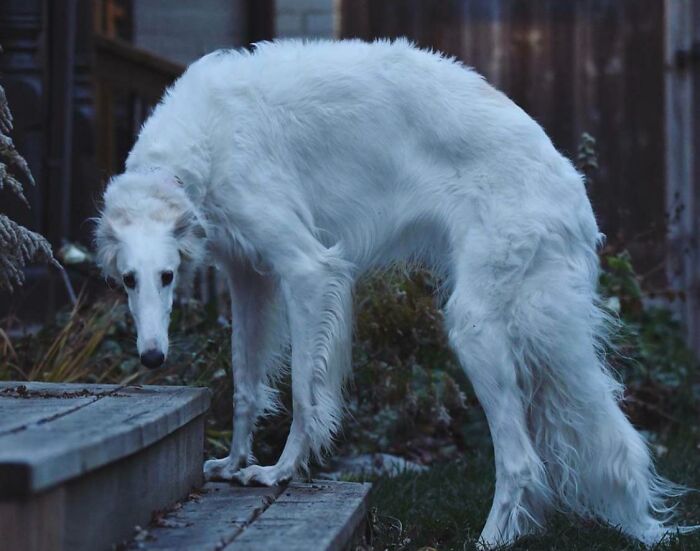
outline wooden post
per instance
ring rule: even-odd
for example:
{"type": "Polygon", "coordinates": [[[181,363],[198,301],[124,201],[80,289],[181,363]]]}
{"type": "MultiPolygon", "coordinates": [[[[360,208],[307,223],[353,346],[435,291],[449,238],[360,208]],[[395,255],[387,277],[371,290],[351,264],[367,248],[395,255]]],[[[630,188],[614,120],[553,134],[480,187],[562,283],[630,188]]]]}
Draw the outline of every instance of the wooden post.
{"type": "Polygon", "coordinates": [[[265,40],[273,40],[275,33],[275,29],[274,0],[247,0],[246,4],[247,14],[247,31],[246,42],[249,44],[265,40]]]}
{"type": "MultiPolygon", "coordinates": [[[[45,171],[46,207],[44,211],[45,235],[56,251],[68,236],[70,220],[72,151],[73,139],[73,73],[75,54],[76,10],[76,0],[67,0],[62,3],[49,2],[45,4],[46,14],[48,20],[46,90],[45,98],[47,127],[46,128],[45,171]]],[[[51,315],[61,301],[57,296],[61,289],[61,284],[58,278],[49,278],[47,302],[47,314],[51,315]]]]}
{"type": "Polygon", "coordinates": [[[666,209],[669,215],[668,247],[669,251],[667,269],[669,284],[685,293],[685,300],[679,303],[676,310],[686,327],[688,342],[696,353],[700,352],[700,245],[697,240],[700,223],[700,188],[700,125],[696,111],[700,106],[700,0],[665,0],[665,120],[666,142],[666,209]]]}
{"type": "Polygon", "coordinates": [[[73,115],[73,76],[76,23],[76,0],[67,0],[59,4],[51,2],[47,4],[49,26],[47,97],[48,140],[46,161],[48,186],[48,202],[51,206],[46,210],[47,222],[47,236],[54,246],[60,246],[61,240],[67,237],[70,212],[70,199],[73,115]]]}

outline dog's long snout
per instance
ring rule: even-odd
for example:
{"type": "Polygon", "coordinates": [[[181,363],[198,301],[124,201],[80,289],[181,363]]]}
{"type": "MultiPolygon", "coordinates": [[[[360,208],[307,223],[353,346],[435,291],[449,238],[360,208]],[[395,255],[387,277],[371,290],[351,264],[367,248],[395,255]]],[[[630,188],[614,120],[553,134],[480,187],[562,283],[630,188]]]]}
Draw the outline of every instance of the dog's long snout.
{"type": "Polygon", "coordinates": [[[165,358],[164,354],[160,351],[155,349],[150,349],[140,355],[141,362],[146,368],[153,369],[159,367],[163,364],[165,358]]]}

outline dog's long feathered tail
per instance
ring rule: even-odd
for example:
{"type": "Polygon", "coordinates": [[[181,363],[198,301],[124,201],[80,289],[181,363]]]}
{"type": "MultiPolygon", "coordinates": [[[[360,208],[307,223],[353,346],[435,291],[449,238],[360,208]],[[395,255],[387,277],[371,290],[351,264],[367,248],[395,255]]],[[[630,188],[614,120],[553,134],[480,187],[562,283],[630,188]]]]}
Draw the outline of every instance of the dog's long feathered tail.
{"type": "Polygon", "coordinates": [[[693,527],[676,528],[670,523],[673,515],[673,501],[684,493],[684,489],[665,480],[656,473],[647,443],[617,405],[622,396],[622,387],[613,377],[605,362],[605,349],[613,320],[600,306],[597,292],[598,258],[592,246],[572,259],[566,274],[562,277],[561,271],[533,275],[535,292],[525,293],[514,305],[510,330],[521,383],[529,398],[529,424],[533,441],[546,469],[549,487],[562,508],[585,516],[598,517],[647,544],[658,542],[670,533],[691,531],[693,527]]]}

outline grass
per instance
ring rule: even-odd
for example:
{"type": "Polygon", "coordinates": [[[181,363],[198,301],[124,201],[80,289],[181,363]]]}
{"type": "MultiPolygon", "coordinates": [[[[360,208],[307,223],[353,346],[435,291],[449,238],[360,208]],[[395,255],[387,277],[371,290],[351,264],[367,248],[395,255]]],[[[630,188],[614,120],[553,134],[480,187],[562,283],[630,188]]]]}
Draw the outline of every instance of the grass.
{"type": "MultiPolygon", "coordinates": [[[[372,510],[373,548],[378,550],[405,551],[431,547],[442,551],[475,549],[475,543],[488,514],[494,487],[494,474],[489,446],[466,454],[463,459],[435,466],[423,473],[406,473],[393,478],[380,478],[375,480],[370,503],[372,510]]],[[[554,514],[544,533],[523,538],[511,549],[536,551],[541,550],[593,551],[598,550],[641,550],[645,548],[612,528],[606,527],[592,521],[575,518],[561,514],[554,514]]],[[[698,433],[675,436],[667,452],[659,462],[660,471],[673,480],[691,487],[700,488],[700,471],[698,467],[698,433]]],[[[684,499],[679,510],[679,523],[694,524],[700,520],[700,494],[691,491],[684,499]]],[[[685,551],[700,549],[700,533],[675,538],[667,544],[659,545],[657,549],[685,551]]]]}

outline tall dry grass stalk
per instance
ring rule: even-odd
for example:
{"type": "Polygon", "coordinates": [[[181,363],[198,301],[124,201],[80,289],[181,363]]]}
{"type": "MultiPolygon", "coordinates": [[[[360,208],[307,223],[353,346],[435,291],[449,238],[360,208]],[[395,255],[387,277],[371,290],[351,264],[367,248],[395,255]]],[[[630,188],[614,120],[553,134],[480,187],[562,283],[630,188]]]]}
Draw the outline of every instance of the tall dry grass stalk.
{"type": "Polygon", "coordinates": [[[56,382],[73,382],[89,380],[93,382],[114,382],[114,370],[118,363],[116,359],[111,361],[103,356],[98,358],[97,351],[107,335],[114,321],[119,302],[98,303],[97,308],[86,308],[84,300],[80,299],[69,313],[67,320],[56,333],[50,334],[47,341],[42,340],[42,335],[37,335],[33,344],[34,350],[25,350],[22,358],[13,347],[12,342],[6,333],[0,330],[0,377],[33,381],[56,382]],[[96,363],[99,359],[99,370],[96,363]]]}

